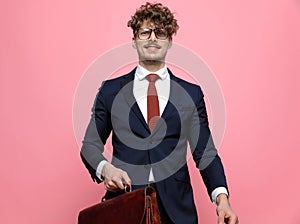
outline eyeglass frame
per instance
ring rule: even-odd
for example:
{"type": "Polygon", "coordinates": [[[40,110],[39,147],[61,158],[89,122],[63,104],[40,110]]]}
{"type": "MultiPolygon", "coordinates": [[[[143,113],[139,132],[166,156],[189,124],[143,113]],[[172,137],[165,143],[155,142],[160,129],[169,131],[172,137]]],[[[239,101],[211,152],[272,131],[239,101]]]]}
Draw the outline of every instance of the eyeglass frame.
{"type": "Polygon", "coordinates": [[[166,30],[162,28],[156,28],[152,29],[147,27],[143,27],[145,28],[140,28],[135,31],[135,36],[137,36],[139,40],[149,40],[151,37],[153,31],[154,33],[156,38],[160,40],[165,40],[169,38],[170,38],[170,36],[166,30]],[[148,38],[144,39],[141,39],[139,35],[139,30],[140,30],[142,29],[146,30],[151,31],[148,38]],[[166,32],[166,38],[162,39],[158,37],[157,36],[156,31],[158,30],[165,30],[166,32]]]}

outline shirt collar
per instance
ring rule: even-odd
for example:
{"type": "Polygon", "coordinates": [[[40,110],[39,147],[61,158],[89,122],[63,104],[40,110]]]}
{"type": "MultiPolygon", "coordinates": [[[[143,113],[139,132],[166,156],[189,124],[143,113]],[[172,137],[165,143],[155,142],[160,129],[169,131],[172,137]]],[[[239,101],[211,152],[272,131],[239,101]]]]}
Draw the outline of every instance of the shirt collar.
{"type": "Polygon", "coordinates": [[[165,64],[164,67],[155,72],[151,72],[144,68],[139,64],[137,65],[136,74],[137,77],[140,81],[143,80],[147,75],[152,74],[157,74],[160,78],[161,79],[163,80],[167,78],[168,74],[167,66],[165,64]]]}

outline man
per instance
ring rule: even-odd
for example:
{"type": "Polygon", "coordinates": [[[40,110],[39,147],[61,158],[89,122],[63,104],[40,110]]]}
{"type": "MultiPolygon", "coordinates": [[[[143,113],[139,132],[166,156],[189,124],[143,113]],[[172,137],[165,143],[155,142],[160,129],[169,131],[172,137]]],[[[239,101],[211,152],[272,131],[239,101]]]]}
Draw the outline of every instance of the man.
{"type": "Polygon", "coordinates": [[[173,75],[171,71],[166,67],[165,58],[168,50],[172,45],[172,37],[179,28],[176,20],[170,10],[159,3],[147,3],[139,8],[128,23],[133,30],[133,37],[132,44],[138,53],[139,63],[130,73],[103,83],[96,98],[93,108],[93,114],[85,135],[81,152],[81,156],[94,181],[103,182],[108,194],[112,196],[127,185],[135,189],[143,187],[150,183],[154,184],[158,195],[157,199],[162,223],[198,223],[198,221],[188,169],[186,162],[187,148],[187,142],[189,142],[194,161],[199,169],[212,201],[217,204],[218,223],[238,223],[237,217],[229,205],[227,184],[222,164],[213,143],[208,125],[207,116],[202,92],[199,86],[187,82],[173,75]],[[104,144],[112,131],[113,158],[111,164],[103,157],[104,144]]]}

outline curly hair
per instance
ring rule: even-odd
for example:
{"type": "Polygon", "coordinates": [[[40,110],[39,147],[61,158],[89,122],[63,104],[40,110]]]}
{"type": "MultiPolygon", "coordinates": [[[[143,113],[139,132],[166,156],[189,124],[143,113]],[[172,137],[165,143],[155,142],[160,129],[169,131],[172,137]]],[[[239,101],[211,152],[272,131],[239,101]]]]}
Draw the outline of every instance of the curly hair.
{"type": "Polygon", "coordinates": [[[132,28],[133,32],[133,35],[136,36],[136,31],[140,28],[144,21],[149,21],[149,22],[154,24],[156,28],[163,28],[167,31],[170,38],[172,38],[172,35],[176,33],[179,27],[177,23],[177,21],[174,17],[173,13],[166,7],[164,6],[160,3],[152,3],[146,2],[146,4],[141,6],[140,8],[136,10],[135,15],[131,16],[131,20],[128,21],[127,26],[132,28]]]}

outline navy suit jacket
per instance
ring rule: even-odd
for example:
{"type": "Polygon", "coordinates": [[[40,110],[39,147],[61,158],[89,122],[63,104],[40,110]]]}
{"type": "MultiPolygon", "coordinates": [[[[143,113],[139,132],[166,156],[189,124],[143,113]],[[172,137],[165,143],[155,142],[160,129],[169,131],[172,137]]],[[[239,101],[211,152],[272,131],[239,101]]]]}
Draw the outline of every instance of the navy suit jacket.
{"type": "Polygon", "coordinates": [[[81,152],[81,158],[89,171],[94,181],[101,182],[96,175],[96,169],[100,161],[105,160],[103,152],[106,141],[112,132],[113,155],[112,164],[126,171],[131,179],[133,190],[144,186],[148,184],[150,168],[152,169],[156,183],[156,188],[167,213],[175,223],[197,223],[197,216],[187,164],[187,143],[189,143],[193,159],[201,174],[209,195],[217,187],[227,187],[226,180],[221,160],[214,145],[209,128],[203,93],[199,86],[175,77],[169,69],[170,79],[170,97],[165,109],[153,132],[151,133],[135,99],[133,93],[134,68],[130,73],[104,82],[98,92],[92,111],[92,116],[85,135],[81,152]]]}

